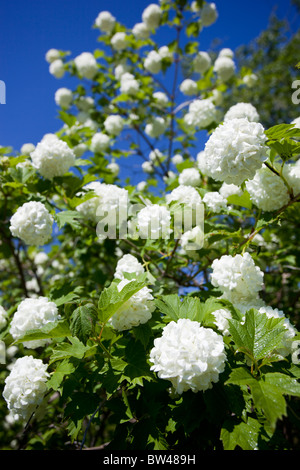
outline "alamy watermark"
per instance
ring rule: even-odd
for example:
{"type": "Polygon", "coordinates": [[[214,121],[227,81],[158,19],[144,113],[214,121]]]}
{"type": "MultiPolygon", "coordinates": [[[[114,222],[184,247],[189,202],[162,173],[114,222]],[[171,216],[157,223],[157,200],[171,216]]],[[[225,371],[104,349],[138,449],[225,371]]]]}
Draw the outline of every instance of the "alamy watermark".
{"type": "Polygon", "coordinates": [[[6,85],[4,81],[2,80],[0,80],[0,104],[6,104],[6,85]]]}
{"type": "Polygon", "coordinates": [[[300,104],[300,80],[294,80],[292,84],[292,89],[296,89],[297,90],[293,92],[292,95],[291,99],[293,104],[298,105],[296,104],[300,104]]]}
{"type": "Polygon", "coordinates": [[[184,250],[196,250],[202,248],[204,243],[204,205],[201,203],[180,206],[173,210],[167,210],[158,211],[156,205],[134,204],[129,205],[126,197],[120,198],[119,203],[107,210],[102,209],[100,205],[97,211],[97,226],[96,231],[98,239],[102,240],[107,238],[112,239],[148,239],[146,240],[173,239],[178,240],[184,237],[184,250]],[[147,207],[147,214],[145,218],[141,217],[141,211],[147,207]]]}

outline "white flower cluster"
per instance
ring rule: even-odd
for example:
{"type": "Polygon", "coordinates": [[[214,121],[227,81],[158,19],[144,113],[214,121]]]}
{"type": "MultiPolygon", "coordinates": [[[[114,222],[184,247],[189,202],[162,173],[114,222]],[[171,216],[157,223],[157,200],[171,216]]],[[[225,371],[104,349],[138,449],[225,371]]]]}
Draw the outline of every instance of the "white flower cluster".
{"type": "Polygon", "coordinates": [[[161,337],[155,339],[153,348],[150,353],[151,370],[155,371],[160,379],[170,380],[176,392],[180,394],[188,390],[195,392],[202,391],[212,388],[213,383],[218,382],[220,374],[224,371],[226,358],[225,350],[222,336],[218,334],[211,329],[202,327],[198,322],[187,319],[180,319],[176,322],[172,321],[164,327],[161,337]]]}
{"type": "Polygon", "coordinates": [[[211,281],[212,285],[220,289],[224,296],[230,300],[233,296],[236,298],[253,300],[258,296],[258,292],[263,288],[263,273],[258,266],[256,266],[251,256],[247,251],[242,255],[239,254],[234,256],[228,255],[224,255],[219,259],[215,259],[212,264],[211,281]]]}
{"type": "Polygon", "coordinates": [[[74,60],[75,66],[78,72],[81,77],[89,79],[93,79],[97,73],[98,71],[98,65],[96,60],[93,54],[89,52],[82,52],[81,54],[77,56],[74,60]]]}
{"type": "Polygon", "coordinates": [[[139,90],[140,86],[139,82],[135,78],[133,74],[127,72],[127,73],[122,74],[120,81],[120,89],[121,93],[127,94],[130,95],[136,95],[136,94],[139,90]]]}
{"type": "Polygon", "coordinates": [[[128,44],[128,38],[125,32],[121,31],[116,33],[115,33],[111,39],[111,45],[113,49],[119,52],[122,51],[127,48],[128,44]]]}
{"type": "Polygon", "coordinates": [[[10,219],[10,230],[13,236],[21,239],[28,245],[35,245],[37,246],[46,244],[50,239],[52,235],[53,218],[45,206],[41,202],[31,201],[20,206],[10,219]]]}
{"type": "Polygon", "coordinates": [[[281,177],[276,174],[266,167],[263,167],[257,171],[253,179],[246,181],[245,185],[251,199],[256,206],[264,211],[273,211],[279,209],[289,202],[289,195],[287,187],[281,177]]]}
{"type": "Polygon", "coordinates": [[[180,185],[198,187],[196,186],[200,186],[201,180],[200,173],[199,175],[199,170],[196,168],[190,167],[192,168],[187,168],[183,169],[179,176],[178,181],[180,185]]]}
{"type": "Polygon", "coordinates": [[[269,306],[264,306],[259,308],[259,313],[264,313],[269,318],[278,318],[283,319],[283,325],[286,331],[285,331],[282,342],[277,351],[277,353],[284,357],[288,356],[291,352],[292,348],[292,344],[291,340],[297,333],[296,328],[292,325],[290,321],[285,315],[283,311],[277,308],[273,308],[269,306]]]}
{"type": "Polygon", "coordinates": [[[185,95],[189,96],[196,95],[198,92],[198,86],[196,82],[194,80],[190,79],[186,78],[188,79],[183,80],[179,88],[181,92],[185,95]]]}
{"type": "Polygon", "coordinates": [[[100,31],[110,34],[113,30],[116,22],[116,18],[108,11],[101,11],[98,15],[95,21],[96,28],[97,27],[98,27],[100,31]]]}
{"type": "Polygon", "coordinates": [[[218,17],[218,12],[215,3],[211,3],[205,2],[203,6],[200,11],[201,18],[201,22],[203,26],[209,26],[216,22],[216,21],[218,17]]]}
{"type": "Polygon", "coordinates": [[[6,310],[1,306],[3,305],[0,305],[0,330],[2,330],[7,324],[7,314],[6,310]]]}
{"type": "Polygon", "coordinates": [[[63,176],[75,162],[75,155],[72,149],[71,150],[67,143],[61,140],[54,134],[46,134],[43,138],[37,145],[34,151],[30,154],[32,162],[32,164],[44,178],[51,179],[57,176],[63,176]]]}
{"type": "Polygon", "coordinates": [[[224,50],[221,50],[214,64],[214,71],[217,75],[218,79],[222,82],[226,82],[232,78],[235,73],[236,67],[233,57],[232,51],[227,49],[222,49],[224,50]]]}
{"type": "Polygon", "coordinates": [[[142,18],[143,22],[149,30],[151,30],[155,29],[159,26],[161,19],[162,15],[162,11],[160,7],[158,5],[154,4],[149,4],[144,10],[142,14],[142,18]]]}
{"type": "Polygon", "coordinates": [[[93,136],[91,140],[90,149],[94,152],[105,152],[109,146],[110,144],[110,137],[102,132],[98,132],[93,135],[93,136]]]}
{"type": "Polygon", "coordinates": [[[202,199],[208,209],[216,213],[218,213],[227,208],[227,202],[225,198],[217,191],[211,191],[206,193],[202,199]]]}
{"type": "Polygon", "coordinates": [[[295,197],[297,195],[300,193],[300,160],[296,160],[298,161],[295,163],[285,163],[284,167],[283,168],[283,175],[286,180],[288,184],[292,189],[295,197]]]}
{"type": "Polygon", "coordinates": [[[141,40],[148,39],[150,35],[151,32],[147,25],[142,22],[138,23],[136,23],[132,29],[132,32],[136,39],[141,40]]]}
{"type": "Polygon", "coordinates": [[[230,107],[228,111],[226,113],[224,117],[224,121],[231,119],[240,118],[246,118],[250,121],[257,122],[259,122],[259,115],[256,108],[250,103],[248,103],[240,102],[230,107]]]}
{"type": "Polygon", "coordinates": [[[166,200],[167,204],[171,204],[174,201],[179,202],[177,203],[182,204],[193,207],[201,203],[201,197],[198,192],[194,187],[187,185],[179,185],[171,191],[171,193],[166,194],[166,200]]]}
{"type": "MultiPolygon", "coordinates": [[[[15,341],[25,335],[28,330],[38,329],[50,322],[56,322],[60,317],[58,313],[58,308],[54,302],[49,301],[47,297],[40,297],[36,298],[27,298],[20,303],[14,315],[10,325],[10,333],[15,341]]],[[[47,339],[40,340],[32,340],[23,342],[24,347],[34,349],[45,345],[50,341],[47,339]]]]}
{"type": "Polygon", "coordinates": [[[183,250],[186,251],[193,251],[201,249],[203,247],[204,239],[204,234],[202,228],[197,225],[191,229],[184,232],[180,238],[180,244],[183,250]]]}
{"type": "Polygon", "coordinates": [[[189,106],[188,111],[184,117],[184,121],[186,125],[194,128],[196,127],[202,129],[207,127],[211,124],[217,120],[217,110],[211,99],[207,98],[208,99],[197,99],[192,102],[189,106]]]}
{"type": "Polygon", "coordinates": [[[119,135],[122,131],[124,127],[125,124],[123,118],[119,115],[110,115],[105,119],[104,124],[105,130],[110,134],[114,136],[115,136],[119,135]]]}
{"type": "Polygon", "coordinates": [[[159,116],[156,116],[152,117],[151,122],[147,123],[145,127],[145,133],[151,137],[153,138],[157,138],[162,135],[165,131],[168,125],[168,121],[163,118],[163,117],[159,116]]]}
{"type": "Polygon", "coordinates": [[[151,239],[168,238],[171,232],[170,226],[171,218],[170,211],[164,206],[157,204],[146,206],[139,211],[137,215],[137,227],[139,235],[143,239],[151,239]]]}
{"type": "Polygon", "coordinates": [[[47,371],[47,366],[40,359],[36,359],[31,356],[24,356],[16,360],[11,369],[10,373],[5,380],[5,386],[3,392],[3,396],[7,404],[8,410],[25,421],[27,421],[36,410],[36,409],[42,402],[47,389],[47,381],[50,375],[47,371]]]}
{"type": "Polygon", "coordinates": [[[211,64],[211,59],[209,55],[206,51],[199,51],[196,55],[193,61],[193,68],[196,73],[203,74],[210,68],[211,64]]]}
{"type": "Polygon", "coordinates": [[[151,50],[147,55],[144,61],[144,66],[146,70],[153,74],[157,74],[161,71],[162,63],[162,58],[160,54],[156,51],[155,50],[151,50]]]}
{"type": "Polygon", "coordinates": [[[142,274],[144,273],[144,268],[142,264],[140,263],[136,257],[130,254],[125,254],[120,259],[117,264],[115,271],[114,277],[121,280],[125,278],[123,273],[134,274],[136,278],[137,277],[142,274]]]}
{"type": "Polygon", "coordinates": [[[70,89],[63,87],[61,88],[59,88],[55,93],[55,101],[57,105],[64,109],[68,109],[72,103],[73,97],[72,91],[70,89]]]}
{"type": "Polygon", "coordinates": [[[231,196],[234,195],[236,195],[241,196],[243,192],[241,188],[239,186],[232,184],[228,184],[224,182],[219,190],[219,193],[226,199],[231,196]]]}
{"type": "Polygon", "coordinates": [[[225,182],[229,184],[241,185],[246,179],[250,179],[254,177],[256,172],[267,158],[266,146],[265,143],[267,139],[263,127],[260,123],[252,122],[245,118],[239,119],[231,119],[218,126],[211,135],[205,146],[205,163],[207,174],[216,180],[225,182]]]}
{"type": "Polygon", "coordinates": [[[58,58],[50,62],[49,69],[50,74],[59,79],[63,77],[65,73],[65,66],[63,60],[60,58],[58,58]]]}

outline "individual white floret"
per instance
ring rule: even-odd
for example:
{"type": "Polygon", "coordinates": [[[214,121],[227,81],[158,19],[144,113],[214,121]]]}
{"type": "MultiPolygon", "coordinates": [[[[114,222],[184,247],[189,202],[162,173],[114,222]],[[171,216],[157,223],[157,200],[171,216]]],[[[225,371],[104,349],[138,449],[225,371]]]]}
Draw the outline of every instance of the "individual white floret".
{"type": "Polygon", "coordinates": [[[161,71],[162,63],[162,59],[158,52],[154,50],[151,50],[147,55],[144,61],[144,66],[146,70],[153,74],[157,74],[161,71]]]}
{"type": "Polygon", "coordinates": [[[64,76],[65,72],[65,67],[63,62],[61,59],[57,59],[50,63],[49,70],[50,74],[56,77],[57,78],[61,78],[64,76]]]}
{"type": "MultiPolygon", "coordinates": [[[[60,318],[56,304],[52,302],[46,297],[39,297],[37,298],[27,298],[20,303],[14,315],[10,325],[10,333],[15,341],[21,338],[30,330],[39,329],[49,323],[56,323],[60,318]]],[[[43,339],[39,340],[32,340],[23,342],[23,347],[34,349],[47,345],[51,340],[48,339],[43,339]]]]}
{"type": "Polygon", "coordinates": [[[113,135],[115,136],[119,135],[122,131],[123,129],[125,124],[123,118],[119,115],[110,115],[105,119],[104,124],[105,129],[108,133],[113,135]]]}
{"type": "Polygon", "coordinates": [[[93,54],[89,52],[82,52],[81,54],[77,56],[74,60],[75,66],[80,76],[89,79],[93,79],[97,73],[98,71],[98,65],[96,60],[93,54]]]}
{"type": "Polygon", "coordinates": [[[5,380],[5,386],[3,392],[3,396],[7,404],[8,409],[26,422],[36,410],[38,406],[42,403],[44,396],[47,390],[47,382],[50,376],[50,375],[47,371],[47,365],[42,362],[42,360],[33,358],[33,356],[24,356],[16,360],[12,366],[10,373],[5,380]]]}
{"type": "Polygon", "coordinates": [[[25,244],[34,246],[44,245],[51,239],[53,223],[53,218],[45,206],[45,205],[40,202],[35,201],[31,201],[20,206],[10,219],[10,230],[13,236],[19,238],[24,241],[25,244]]]}
{"type": "Polygon", "coordinates": [[[247,251],[242,255],[239,254],[234,256],[228,255],[224,255],[219,259],[215,259],[212,264],[211,282],[213,286],[219,288],[224,293],[228,293],[233,292],[242,297],[255,298],[263,286],[263,273],[258,266],[256,266],[251,256],[247,251]]]}
{"type": "Polygon", "coordinates": [[[107,135],[101,132],[96,132],[98,133],[94,134],[91,140],[91,144],[90,147],[93,152],[105,152],[108,148],[110,144],[110,137],[107,135]]]}
{"type": "Polygon", "coordinates": [[[231,119],[238,118],[246,118],[250,121],[259,122],[259,115],[256,108],[250,103],[246,103],[240,102],[230,107],[230,108],[226,113],[224,117],[224,121],[231,119]]]}
{"type": "Polygon", "coordinates": [[[116,22],[116,18],[108,11],[101,11],[98,15],[95,21],[95,25],[103,32],[110,34],[114,28],[116,22]]]}
{"type": "Polygon", "coordinates": [[[193,67],[195,72],[197,73],[204,74],[211,66],[211,58],[209,54],[205,51],[199,51],[196,55],[193,61],[193,67]]]}
{"type": "Polygon", "coordinates": [[[130,254],[126,254],[122,256],[117,263],[114,275],[114,278],[122,280],[123,279],[125,279],[124,273],[127,273],[134,276],[136,278],[145,272],[145,270],[143,266],[138,260],[136,257],[130,254]]]}
{"type": "Polygon", "coordinates": [[[151,32],[150,30],[145,23],[141,22],[136,24],[135,24],[133,28],[132,27],[132,32],[136,39],[144,40],[149,38],[151,32]]]}
{"type": "Polygon", "coordinates": [[[71,90],[67,88],[63,87],[62,87],[55,92],[55,100],[56,104],[64,109],[68,109],[72,103],[73,99],[73,94],[71,90]]]}
{"type": "Polygon", "coordinates": [[[215,3],[211,3],[205,2],[203,7],[201,8],[200,12],[202,25],[205,26],[209,26],[216,22],[216,21],[218,17],[218,12],[215,3]]]}
{"type": "Polygon", "coordinates": [[[137,215],[137,225],[138,231],[140,238],[145,239],[151,239],[168,238],[171,233],[170,225],[171,221],[171,217],[170,212],[166,207],[158,204],[154,204],[149,206],[146,206],[139,211],[137,215]]]}
{"type": "Polygon", "coordinates": [[[191,186],[196,187],[200,185],[201,181],[201,177],[198,169],[196,168],[185,168],[187,169],[183,169],[179,176],[178,180],[180,185],[191,186]]]}
{"type": "Polygon", "coordinates": [[[234,61],[229,57],[224,56],[222,57],[218,56],[214,64],[214,70],[217,74],[218,78],[223,82],[227,82],[229,80],[234,76],[236,68],[234,61]]]}
{"type": "Polygon", "coordinates": [[[143,22],[147,27],[150,30],[156,29],[159,25],[161,20],[162,15],[162,11],[160,7],[158,5],[154,4],[149,4],[144,10],[142,14],[142,18],[143,22]]]}
{"type": "Polygon", "coordinates": [[[159,116],[156,116],[151,119],[151,122],[147,123],[145,127],[145,133],[151,137],[156,138],[162,135],[165,131],[168,125],[168,123],[163,117],[159,116]]]}
{"type": "Polygon", "coordinates": [[[266,167],[261,167],[256,173],[253,179],[246,181],[246,188],[250,195],[252,202],[260,209],[264,211],[274,211],[284,206],[289,200],[289,195],[287,187],[282,178],[266,167]]]}
{"type": "Polygon", "coordinates": [[[154,346],[150,352],[150,361],[153,365],[150,369],[156,372],[159,378],[171,381],[176,393],[181,394],[189,389],[194,392],[203,391],[212,388],[213,383],[219,382],[219,375],[224,371],[226,358],[224,343],[222,336],[218,334],[211,329],[200,326],[200,323],[186,319],[180,319],[176,322],[172,321],[163,328],[162,335],[154,340],[154,346]]]}
{"type": "Polygon", "coordinates": [[[111,45],[113,49],[119,52],[120,51],[122,51],[127,48],[128,44],[128,38],[125,32],[122,31],[120,32],[115,33],[111,39],[111,45]]]}
{"type": "Polygon", "coordinates": [[[56,135],[52,134],[44,137],[41,142],[40,141],[31,155],[32,164],[43,177],[47,179],[51,179],[58,176],[62,176],[75,164],[75,156],[73,150],[69,147],[67,143],[61,140],[56,135]]]}
{"type": "Polygon", "coordinates": [[[240,119],[231,119],[218,126],[211,135],[205,146],[205,159],[206,169],[209,175],[216,180],[225,182],[231,184],[241,185],[247,179],[253,178],[256,172],[267,158],[267,151],[265,143],[267,139],[263,127],[260,123],[252,122],[245,118],[240,119]]]}
{"type": "Polygon", "coordinates": [[[223,209],[227,209],[227,202],[225,198],[217,191],[210,191],[212,192],[207,192],[202,199],[208,209],[216,213],[220,213],[223,209]]]}
{"type": "Polygon", "coordinates": [[[218,113],[216,108],[214,104],[211,99],[207,98],[208,99],[196,99],[189,105],[188,112],[185,114],[184,119],[185,124],[190,127],[205,128],[217,120],[218,113]]]}
{"type": "Polygon", "coordinates": [[[196,95],[198,92],[198,88],[197,84],[194,80],[190,79],[185,79],[180,85],[180,91],[185,95],[189,96],[196,95]]]}

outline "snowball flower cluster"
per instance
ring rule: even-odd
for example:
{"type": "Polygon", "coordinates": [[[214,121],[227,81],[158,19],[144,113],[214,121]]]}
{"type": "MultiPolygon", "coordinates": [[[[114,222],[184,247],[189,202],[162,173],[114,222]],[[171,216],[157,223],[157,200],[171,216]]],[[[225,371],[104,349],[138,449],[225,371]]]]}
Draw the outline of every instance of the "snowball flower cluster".
{"type": "Polygon", "coordinates": [[[93,135],[91,142],[90,149],[94,152],[105,152],[109,146],[110,144],[110,137],[102,132],[98,132],[93,135]]]}
{"type": "Polygon", "coordinates": [[[218,12],[215,3],[211,3],[205,2],[204,5],[200,11],[202,25],[205,26],[209,26],[216,22],[216,21],[218,17],[218,12]]]}
{"type": "Polygon", "coordinates": [[[199,186],[201,182],[201,178],[198,169],[194,168],[185,168],[187,169],[183,169],[179,176],[178,180],[180,185],[191,186],[195,187],[199,186]]]}
{"type": "Polygon", "coordinates": [[[5,309],[0,305],[0,330],[4,328],[6,326],[7,322],[7,313],[5,309]]]}
{"type": "Polygon", "coordinates": [[[74,59],[75,66],[80,76],[89,79],[93,79],[97,73],[98,71],[98,65],[96,60],[93,54],[89,52],[83,52],[74,59]]]}
{"type": "Polygon", "coordinates": [[[211,191],[206,193],[203,198],[203,201],[208,209],[216,213],[220,213],[222,209],[226,209],[227,207],[227,202],[226,200],[219,192],[215,191],[211,191]]]}
{"type": "Polygon", "coordinates": [[[252,122],[245,118],[239,119],[231,119],[218,126],[211,135],[205,146],[205,162],[206,170],[211,177],[218,181],[222,181],[231,184],[241,185],[247,179],[253,178],[256,172],[267,158],[266,146],[265,143],[267,139],[263,127],[260,123],[252,122]]]}
{"type": "Polygon", "coordinates": [[[60,51],[54,48],[52,48],[48,50],[45,56],[46,61],[49,63],[51,63],[55,61],[56,60],[60,59],[60,51]]]}
{"type": "Polygon", "coordinates": [[[153,95],[152,95],[157,104],[161,105],[159,106],[164,106],[168,104],[169,100],[167,95],[163,92],[160,91],[153,93],[153,95]]]}
{"type": "Polygon", "coordinates": [[[134,95],[138,92],[140,87],[139,83],[135,78],[133,74],[127,72],[127,73],[122,74],[120,81],[120,89],[121,93],[124,93],[130,95],[134,95]]]}
{"type": "Polygon", "coordinates": [[[233,184],[228,184],[224,182],[219,190],[219,193],[226,199],[231,196],[234,195],[236,195],[241,196],[243,192],[242,193],[242,189],[238,186],[233,184]]]}
{"type": "Polygon", "coordinates": [[[3,396],[7,404],[8,409],[16,415],[25,421],[27,421],[36,410],[36,409],[42,402],[47,389],[47,381],[50,375],[47,371],[47,366],[40,359],[36,359],[31,356],[24,356],[16,360],[11,369],[10,373],[5,380],[5,386],[3,392],[3,396]]]}
{"type": "Polygon", "coordinates": [[[136,278],[137,277],[142,274],[144,273],[144,268],[142,264],[140,263],[136,257],[130,254],[126,254],[121,257],[118,262],[115,270],[114,277],[121,280],[125,278],[124,273],[134,274],[136,278]]]}
{"type": "Polygon", "coordinates": [[[55,93],[55,101],[57,105],[65,109],[67,109],[69,108],[71,104],[73,99],[73,95],[71,90],[64,87],[63,88],[59,88],[55,93]]]}
{"type": "Polygon", "coordinates": [[[220,289],[222,293],[229,296],[232,294],[248,299],[255,298],[263,286],[263,273],[258,266],[256,266],[251,256],[247,251],[242,255],[239,254],[235,256],[228,255],[224,255],[219,259],[215,259],[212,264],[211,281],[212,285],[220,289]]]}
{"type": "Polygon", "coordinates": [[[159,26],[161,19],[162,15],[162,11],[160,7],[155,4],[151,4],[143,10],[142,17],[143,22],[149,30],[151,30],[155,29],[159,26]]]}
{"type": "Polygon", "coordinates": [[[26,143],[24,144],[23,144],[20,150],[20,152],[21,154],[29,156],[31,152],[33,152],[35,148],[35,145],[31,143],[26,143]]]}
{"type": "Polygon", "coordinates": [[[147,25],[142,22],[135,24],[133,28],[132,27],[132,32],[136,39],[140,39],[141,40],[150,38],[149,37],[151,32],[147,26],[147,25]]]}
{"type": "MultiPolygon", "coordinates": [[[[110,320],[111,325],[117,330],[124,331],[145,323],[150,319],[155,308],[151,291],[148,287],[144,287],[129,298],[113,315],[110,320]]],[[[132,281],[126,279],[122,279],[118,286],[117,285],[119,292],[132,281]]]]}
{"type": "Polygon", "coordinates": [[[62,59],[56,59],[50,63],[49,70],[50,74],[56,77],[57,78],[61,78],[64,76],[65,72],[65,67],[63,62],[62,59]]]}
{"type": "Polygon", "coordinates": [[[168,125],[168,123],[163,117],[159,116],[156,116],[151,119],[151,122],[147,123],[145,127],[145,133],[151,137],[153,138],[157,138],[158,137],[164,133],[168,125]]]}
{"type": "Polygon", "coordinates": [[[161,71],[162,63],[162,58],[160,54],[156,51],[152,49],[147,55],[144,61],[144,66],[146,70],[153,74],[157,74],[161,71]]]}
{"type": "Polygon", "coordinates": [[[164,206],[157,204],[146,206],[139,211],[137,215],[137,226],[139,235],[143,239],[151,239],[168,238],[171,232],[170,225],[171,218],[170,211],[164,206]]]}
{"type": "Polygon", "coordinates": [[[224,117],[224,121],[226,121],[230,119],[241,118],[246,118],[250,121],[259,122],[259,115],[256,108],[250,103],[246,103],[240,102],[235,105],[231,106],[229,110],[226,113],[224,117]]]}
{"type": "Polygon", "coordinates": [[[226,82],[233,77],[234,74],[236,69],[235,63],[231,57],[223,56],[219,55],[216,60],[214,64],[214,70],[217,74],[218,78],[223,82],[226,82]]]}
{"type": "Polygon", "coordinates": [[[184,121],[187,126],[202,128],[205,128],[217,120],[217,110],[211,99],[207,98],[208,99],[197,99],[192,102],[189,106],[188,111],[184,117],[184,121]]]}
{"type": "Polygon", "coordinates": [[[201,249],[203,247],[204,239],[204,235],[203,231],[201,227],[197,225],[191,229],[183,233],[180,239],[180,244],[182,248],[186,251],[191,250],[192,251],[201,249]]]}
{"type": "Polygon", "coordinates": [[[54,134],[50,134],[45,136],[37,145],[34,151],[30,154],[32,162],[32,164],[44,178],[49,179],[59,176],[63,176],[75,162],[75,155],[72,149],[71,150],[67,143],[61,140],[54,134]]]}
{"type": "Polygon", "coordinates": [[[283,168],[283,175],[286,180],[288,184],[292,189],[295,197],[297,195],[300,193],[300,162],[298,159],[296,163],[285,163],[284,167],[283,168]]]}
{"type": "Polygon", "coordinates": [[[224,371],[226,358],[224,345],[222,337],[211,329],[200,326],[198,322],[187,319],[180,319],[176,322],[172,321],[163,328],[162,336],[154,340],[154,346],[150,353],[151,370],[157,373],[159,378],[169,380],[172,384],[176,392],[180,394],[188,390],[195,392],[202,391],[212,388],[213,383],[218,382],[220,374],[224,371]]]}
{"type": "Polygon", "coordinates": [[[276,174],[266,167],[263,167],[257,171],[253,179],[246,181],[246,188],[250,195],[251,199],[256,206],[264,211],[273,211],[279,209],[289,202],[289,195],[287,187],[281,177],[276,174]]]}
{"type": "Polygon", "coordinates": [[[232,317],[231,313],[229,310],[224,308],[225,309],[221,309],[215,310],[212,314],[215,319],[214,323],[220,332],[225,336],[229,335],[229,324],[228,319],[229,321],[232,317]]]}
{"type": "Polygon", "coordinates": [[[183,204],[192,207],[197,205],[201,203],[201,197],[198,192],[193,186],[185,185],[179,185],[179,186],[173,189],[170,193],[166,195],[166,200],[167,204],[170,204],[175,201],[179,203],[179,204],[183,204]]]}
{"type": "Polygon", "coordinates": [[[211,59],[209,55],[206,51],[199,51],[196,55],[193,61],[193,68],[196,73],[204,74],[210,67],[211,65],[211,59]]]}
{"type": "Polygon", "coordinates": [[[194,80],[190,79],[185,79],[180,85],[180,91],[185,95],[189,96],[196,95],[198,91],[198,87],[196,82],[194,80]]]}
{"type": "Polygon", "coordinates": [[[125,32],[116,32],[111,39],[111,45],[113,49],[117,51],[121,51],[125,49],[128,45],[128,38],[125,32]]]}
{"type": "MultiPolygon", "coordinates": [[[[20,338],[25,335],[28,330],[41,328],[50,322],[55,322],[60,318],[56,304],[53,302],[49,301],[47,297],[40,297],[36,298],[27,298],[20,303],[13,317],[10,327],[10,333],[15,340],[20,338]]],[[[38,340],[26,341],[23,343],[24,347],[34,349],[45,345],[49,342],[48,339],[38,340]]]]}
{"type": "Polygon", "coordinates": [[[95,21],[95,25],[103,32],[110,34],[114,28],[116,21],[115,17],[108,11],[103,11],[98,14],[98,15],[95,21]]]}
{"type": "Polygon", "coordinates": [[[123,118],[119,115],[110,115],[105,119],[104,124],[105,129],[108,133],[116,136],[120,134],[124,127],[124,122],[123,118]]]}
{"type": "Polygon", "coordinates": [[[10,219],[10,230],[13,236],[19,238],[24,241],[25,244],[35,246],[44,245],[49,241],[52,235],[53,218],[45,206],[45,205],[40,202],[35,201],[31,201],[20,206],[10,219]]]}

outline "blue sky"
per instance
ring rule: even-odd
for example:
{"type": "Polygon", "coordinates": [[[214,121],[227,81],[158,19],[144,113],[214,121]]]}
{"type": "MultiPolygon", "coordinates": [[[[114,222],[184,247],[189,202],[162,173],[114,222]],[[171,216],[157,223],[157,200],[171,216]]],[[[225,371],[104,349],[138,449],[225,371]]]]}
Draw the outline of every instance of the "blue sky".
{"type": "MultiPolygon", "coordinates": [[[[6,83],[6,105],[0,105],[0,145],[5,146],[11,145],[18,151],[24,143],[31,142],[36,144],[45,133],[57,131],[62,125],[57,116],[58,110],[54,101],[55,91],[62,86],[72,87],[68,77],[58,80],[49,74],[45,54],[51,47],[71,51],[73,57],[84,51],[92,51],[98,47],[97,38],[97,31],[92,28],[93,21],[101,10],[109,10],[122,23],[129,27],[140,21],[143,9],[152,1],[148,0],[113,0],[109,2],[102,0],[2,0],[0,20],[0,79],[6,83]]],[[[219,13],[219,18],[213,26],[205,29],[200,38],[200,47],[204,50],[208,48],[214,38],[220,38],[222,46],[234,49],[241,44],[247,43],[267,27],[270,12],[277,4],[279,17],[287,15],[294,17],[287,0],[253,0],[249,1],[233,0],[215,0],[219,13]]]]}

